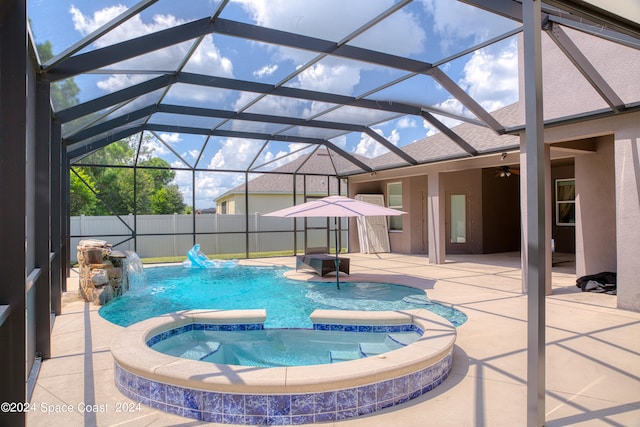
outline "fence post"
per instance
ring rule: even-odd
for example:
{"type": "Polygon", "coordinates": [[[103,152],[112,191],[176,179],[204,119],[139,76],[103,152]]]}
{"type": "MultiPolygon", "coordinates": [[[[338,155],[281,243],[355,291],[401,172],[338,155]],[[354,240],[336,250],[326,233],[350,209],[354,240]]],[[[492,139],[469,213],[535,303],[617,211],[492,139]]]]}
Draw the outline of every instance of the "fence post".
{"type": "MultiPolygon", "coordinates": [[[[134,239],[129,239],[128,242],[128,249],[131,251],[135,251],[135,239],[137,239],[137,237],[134,232],[134,239]]],[[[135,232],[134,225],[134,218],[132,213],[129,213],[127,218],[128,224],[135,232]]]]}
{"type": "Polygon", "coordinates": [[[255,250],[256,252],[260,252],[260,235],[259,231],[260,223],[260,217],[259,212],[255,212],[254,215],[254,224],[255,244],[255,250]]]}
{"type": "Polygon", "coordinates": [[[173,216],[173,256],[176,256],[177,254],[177,213],[174,213],[173,216]]]}

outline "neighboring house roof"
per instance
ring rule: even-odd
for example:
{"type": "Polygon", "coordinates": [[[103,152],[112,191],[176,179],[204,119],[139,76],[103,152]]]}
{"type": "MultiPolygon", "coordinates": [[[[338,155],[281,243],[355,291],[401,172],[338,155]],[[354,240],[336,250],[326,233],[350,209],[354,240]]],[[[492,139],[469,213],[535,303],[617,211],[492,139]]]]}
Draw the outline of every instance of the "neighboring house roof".
{"type": "MultiPolygon", "coordinates": [[[[306,194],[327,194],[327,176],[335,177],[336,172],[348,168],[350,163],[341,156],[325,148],[319,148],[310,156],[301,156],[282,166],[274,169],[268,173],[264,173],[249,181],[249,193],[276,194],[293,194],[293,173],[296,173],[296,185],[297,193],[302,193],[306,183],[306,194]],[[313,172],[313,175],[302,176],[313,172]]],[[[234,194],[245,194],[246,184],[240,184],[214,199],[216,201],[234,194]]],[[[335,179],[329,179],[329,192],[337,193],[337,184],[335,179]]]]}
{"type": "MultiPolygon", "coordinates": [[[[405,152],[420,163],[430,163],[448,159],[465,157],[470,154],[448,136],[442,133],[437,133],[402,147],[405,152]]],[[[480,153],[487,153],[517,148],[519,144],[519,137],[510,135],[499,135],[489,128],[470,123],[463,123],[451,128],[451,131],[460,137],[480,153]]],[[[517,123],[514,117],[519,115],[520,107],[518,102],[491,113],[502,123],[517,123]]],[[[394,153],[389,152],[375,158],[370,163],[371,167],[378,168],[385,167],[392,164],[397,157],[394,153]]]]}

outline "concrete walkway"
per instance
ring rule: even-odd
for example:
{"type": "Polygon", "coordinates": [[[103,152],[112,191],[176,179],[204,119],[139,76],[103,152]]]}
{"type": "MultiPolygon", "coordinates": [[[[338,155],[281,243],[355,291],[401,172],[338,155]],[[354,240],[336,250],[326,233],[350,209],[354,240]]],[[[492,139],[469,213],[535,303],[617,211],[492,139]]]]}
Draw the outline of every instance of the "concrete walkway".
{"type": "MultiPolygon", "coordinates": [[[[521,276],[519,253],[493,255],[450,256],[445,265],[430,265],[427,257],[392,254],[351,254],[351,279],[362,280],[377,277],[384,281],[409,284],[426,290],[432,300],[452,305],[466,313],[468,321],[459,328],[454,357],[453,371],[445,383],[427,395],[373,415],[332,424],[338,426],[368,427],[413,426],[526,426],[526,378],[527,356],[526,297],[520,292],[521,276]]],[[[640,426],[640,314],[616,309],[616,296],[581,292],[575,285],[574,265],[570,262],[556,264],[553,270],[553,295],[547,297],[546,398],[546,426],[640,426]]],[[[68,292],[63,299],[63,313],[56,318],[52,333],[52,358],[43,362],[31,401],[33,410],[27,414],[27,426],[198,426],[207,424],[138,406],[119,393],[114,384],[113,361],[109,349],[111,340],[122,329],[99,317],[96,307],[79,300],[76,292],[68,292]]],[[[294,257],[245,261],[251,264],[272,264],[294,266],[294,257]]]]}

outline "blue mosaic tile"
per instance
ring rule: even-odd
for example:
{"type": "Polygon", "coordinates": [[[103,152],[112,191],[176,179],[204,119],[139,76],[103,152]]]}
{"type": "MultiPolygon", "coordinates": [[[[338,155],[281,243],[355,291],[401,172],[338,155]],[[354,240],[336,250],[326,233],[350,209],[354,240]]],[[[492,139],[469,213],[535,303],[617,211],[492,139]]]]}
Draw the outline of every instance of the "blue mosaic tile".
{"type": "Polygon", "coordinates": [[[319,413],[315,415],[315,422],[324,422],[335,421],[337,420],[337,416],[336,412],[326,412],[324,413],[319,413]]]}
{"type": "Polygon", "coordinates": [[[187,408],[183,408],[183,416],[189,418],[197,420],[202,420],[203,416],[203,412],[201,411],[196,410],[187,408]]]}
{"type": "Polygon", "coordinates": [[[260,323],[257,323],[253,324],[247,324],[246,326],[246,330],[252,330],[250,331],[257,330],[264,330],[264,324],[260,323]]]}
{"type": "Polygon", "coordinates": [[[167,404],[166,407],[166,412],[177,415],[182,416],[184,412],[182,407],[175,406],[173,405],[167,404]]]}
{"type": "Polygon", "coordinates": [[[358,325],[344,325],[344,331],[347,332],[357,332],[358,330],[358,325]]]}
{"type": "Polygon", "coordinates": [[[407,376],[407,384],[408,392],[411,393],[421,390],[422,386],[422,380],[423,376],[421,371],[417,372],[415,372],[407,376]]]}
{"type": "Polygon", "coordinates": [[[377,401],[384,401],[389,400],[393,398],[394,394],[393,380],[387,380],[376,384],[377,401]]]}
{"type": "Polygon", "coordinates": [[[334,324],[330,325],[330,331],[344,331],[344,325],[340,324],[334,324]]]}
{"type": "Polygon", "coordinates": [[[345,411],[357,408],[358,404],[358,390],[355,388],[340,390],[336,392],[337,396],[337,404],[336,409],[339,411],[345,411]]]}
{"type": "Polygon", "coordinates": [[[181,407],[183,406],[184,398],[184,388],[172,385],[166,385],[166,397],[165,402],[170,405],[181,407]]]}
{"type": "Polygon", "coordinates": [[[220,329],[220,325],[216,324],[205,324],[204,326],[204,330],[209,331],[217,331],[220,329]]]}
{"type": "Polygon", "coordinates": [[[244,415],[245,411],[245,404],[244,395],[224,394],[223,397],[223,413],[226,415],[244,415]]]}
{"type": "Polygon", "coordinates": [[[409,395],[403,395],[401,396],[396,396],[394,399],[394,405],[396,405],[404,403],[408,401],[409,399],[409,395]]]}
{"type": "Polygon", "coordinates": [[[162,402],[150,401],[149,404],[150,407],[156,409],[160,410],[164,412],[167,412],[167,407],[166,403],[162,402]]]}
{"type": "Polygon", "coordinates": [[[291,417],[287,416],[273,416],[268,418],[267,423],[269,425],[291,425],[291,417]]]}
{"type": "Polygon", "coordinates": [[[313,424],[314,422],[314,415],[299,415],[297,416],[292,416],[291,419],[291,424],[294,425],[309,424],[313,424]]]}
{"type": "Polygon", "coordinates": [[[245,422],[247,425],[258,426],[267,425],[269,424],[268,417],[265,415],[246,415],[245,418],[245,422]]]}
{"type": "Polygon", "coordinates": [[[369,405],[363,406],[359,406],[358,409],[358,416],[370,414],[376,411],[376,404],[374,403],[369,405]]]}
{"type": "Polygon", "coordinates": [[[291,395],[268,395],[268,414],[270,417],[277,416],[290,415],[291,403],[291,395]]]}
{"type": "Polygon", "coordinates": [[[328,412],[335,412],[337,408],[337,393],[334,391],[330,391],[328,392],[316,393],[314,398],[315,408],[315,414],[321,413],[328,412]]]}
{"type": "Polygon", "coordinates": [[[137,381],[138,377],[129,372],[125,371],[123,385],[126,389],[131,391],[135,393],[137,392],[137,381]]]}
{"type": "Polygon", "coordinates": [[[150,399],[145,397],[139,397],[136,399],[134,399],[138,402],[144,405],[149,406],[150,403],[150,399]]]}
{"type": "Polygon", "coordinates": [[[316,413],[315,406],[314,394],[296,394],[291,396],[291,415],[305,415],[312,414],[316,413]]]}
{"type": "Polygon", "coordinates": [[[373,331],[373,327],[369,325],[359,325],[358,330],[358,332],[365,332],[369,333],[373,331]]]}
{"type": "Polygon", "coordinates": [[[150,385],[151,381],[147,379],[138,376],[137,381],[137,394],[142,397],[149,398],[150,396],[150,385]]]}
{"type": "Polygon", "coordinates": [[[203,407],[202,398],[203,392],[199,390],[188,389],[184,389],[184,409],[196,410],[200,411],[203,407]]]}
{"type": "Polygon", "coordinates": [[[150,384],[150,394],[149,396],[151,400],[161,402],[166,402],[166,385],[162,383],[151,381],[150,384]]]}
{"type": "Polygon", "coordinates": [[[248,415],[266,415],[267,413],[268,400],[266,395],[245,395],[245,413],[248,415]]]}
{"type": "Polygon", "coordinates": [[[219,393],[215,392],[203,392],[203,410],[210,413],[215,414],[222,414],[224,411],[223,399],[223,395],[219,393]]]}
{"type": "Polygon", "coordinates": [[[377,385],[374,384],[358,387],[358,407],[362,407],[370,405],[375,404],[376,400],[376,386],[377,385]]]}
{"type": "Polygon", "coordinates": [[[244,415],[240,415],[228,414],[224,413],[222,417],[222,423],[227,424],[246,424],[245,417],[244,415]]]}
{"type": "Polygon", "coordinates": [[[394,406],[394,400],[384,400],[386,401],[381,401],[376,404],[375,407],[376,409],[374,410],[378,411],[394,406]]]}
{"type": "Polygon", "coordinates": [[[223,419],[223,417],[221,413],[215,413],[203,412],[202,415],[202,421],[208,422],[211,423],[222,423],[223,419]]]}
{"type": "Polygon", "coordinates": [[[357,408],[353,408],[351,409],[342,411],[338,411],[336,414],[336,420],[341,420],[350,418],[358,416],[358,412],[357,408]]]}
{"type": "Polygon", "coordinates": [[[393,394],[395,397],[408,394],[408,376],[402,376],[404,377],[400,377],[393,380],[393,394]]]}

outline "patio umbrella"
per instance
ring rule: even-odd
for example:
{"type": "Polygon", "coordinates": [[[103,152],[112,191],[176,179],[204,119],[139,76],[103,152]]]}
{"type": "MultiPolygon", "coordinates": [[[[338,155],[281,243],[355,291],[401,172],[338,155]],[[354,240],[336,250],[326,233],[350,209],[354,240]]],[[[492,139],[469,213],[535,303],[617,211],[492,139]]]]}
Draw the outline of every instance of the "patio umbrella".
{"type": "Polygon", "coordinates": [[[339,281],[339,259],[337,218],[348,217],[387,216],[394,216],[407,213],[405,212],[362,201],[357,200],[344,196],[339,196],[335,195],[311,201],[265,214],[265,216],[270,216],[287,218],[304,217],[333,217],[335,222],[335,228],[336,254],[335,258],[336,276],[337,287],[340,288],[339,281]]]}

